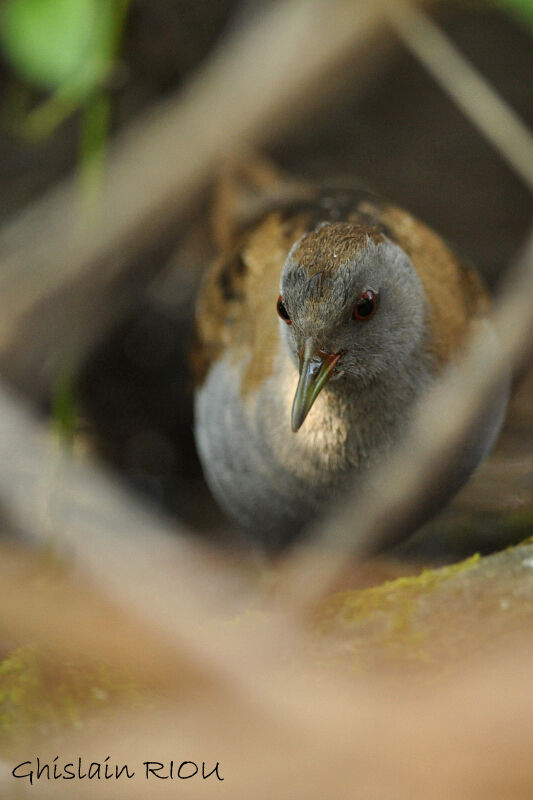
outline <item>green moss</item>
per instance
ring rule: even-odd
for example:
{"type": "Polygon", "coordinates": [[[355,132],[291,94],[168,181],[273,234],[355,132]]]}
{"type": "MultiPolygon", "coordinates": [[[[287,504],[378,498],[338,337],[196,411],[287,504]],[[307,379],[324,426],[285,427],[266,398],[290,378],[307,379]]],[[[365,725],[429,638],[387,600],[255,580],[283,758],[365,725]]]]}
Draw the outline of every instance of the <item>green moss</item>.
{"type": "MultiPolygon", "coordinates": [[[[358,622],[367,618],[374,613],[384,611],[388,613],[406,605],[410,608],[419,597],[433,591],[439,585],[458,573],[470,568],[479,562],[480,555],[476,554],[471,557],[457,564],[437,569],[425,569],[418,575],[406,577],[401,577],[378,586],[363,590],[350,590],[335,594],[326,601],[319,614],[321,622],[325,624],[341,619],[345,622],[358,622]]],[[[398,624],[402,627],[403,623],[399,621],[398,624]]]]}
{"type": "Polygon", "coordinates": [[[25,646],[16,650],[0,663],[0,746],[5,749],[18,744],[28,742],[42,734],[49,736],[69,728],[79,728],[96,715],[104,714],[121,702],[138,705],[142,705],[142,696],[140,691],[126,675],[119,675],[98,663],[88,668],[70,663],[58,664],[57,659],[34,646],[25,646]]]}
{"type": "Polygon", "coordinates": [[[402,577],[369,589],[346,591],[334,595],[326,600],[319,610],[316,618],[319,630],[324,633],[336,633],[344,643],[343,652],[362,665],[386,650],[388,656],[394,655],[411,660],[424,661],[428,658],[424,645],[427,633],[424,628],[413,623],[413,614],[420,598],[433,592],[437,587],[457,574],[474,567],[481,557],[477,554],[457,564],[437,569],[426,569],[416,576],[402,577]]]}
{"type": "Polygon", "coordinates": [[[520,542],[520,545],[529,545],[533,544],[533,535],[531,535],[524,539],[520,542]]]}

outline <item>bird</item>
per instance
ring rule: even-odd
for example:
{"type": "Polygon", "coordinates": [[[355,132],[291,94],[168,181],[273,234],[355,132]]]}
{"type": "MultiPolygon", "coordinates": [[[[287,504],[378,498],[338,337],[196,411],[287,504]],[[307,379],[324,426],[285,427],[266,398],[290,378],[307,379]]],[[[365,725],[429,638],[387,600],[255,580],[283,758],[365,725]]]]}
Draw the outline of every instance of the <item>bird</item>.
{"type": "MultiPolygon", "coordinates": [[[[490,324],[491,301],[479,273],[470,262],[460,259],[444,239],[406,210],[360,187],[313,185],[284,176],[262,162],[260,169],[242,167],[239,180],[220,191],[215,226],[221,251],[206,271],[196,305],[192,361],[194,373],[194,434],[206,481],[219,504],[251,544],[274,554],[299,541],[307,527],[325,514],[350,486],[358,485],[371,468],[384,461],[408,428],[420,398],[453,363],[476,325],[490,324]]],[[[440,483],[438,492],[415,517],[417,527],[449,500],[493,445],[504,416],[509,388],[504,380],[455,464],[440,483]]]]}

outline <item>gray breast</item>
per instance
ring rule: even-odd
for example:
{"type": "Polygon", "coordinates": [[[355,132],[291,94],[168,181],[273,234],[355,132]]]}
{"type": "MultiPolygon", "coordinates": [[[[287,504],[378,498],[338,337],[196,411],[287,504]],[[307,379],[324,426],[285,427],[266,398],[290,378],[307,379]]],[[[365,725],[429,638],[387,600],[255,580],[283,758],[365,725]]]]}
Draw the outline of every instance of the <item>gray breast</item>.
{"type": "MultiPolygon", "coordinates": [[[[328,385],[319,397],[300,431],[294,435],[290,426],[290,412],[297,380],[296,369],[288,357],[282,358],[274,374],[264,382],[260,391],[245,404],[240,396],[240,369],[227,356],[214,364],[204,384],[195,395],[195,436],[207,481],[219,503],[252,540],[272,551],[293,541],[305,526],[327,511],[329,504],[342,495],[348,484],[353,490],[357,484],[356,476],[381,460],[409,427],[418,397],[432,381],[430,369],[417,362],[417,372],[396,374],[389,379],[358,390],[339,381],[328,385]]],[[[508,382],[503,382],[457,452],[448,456],[435,483],[413,511],[403,535],[423,523],[452,497],[492,446],[503,420],[508,393],[508,382]]]]}
{"type": "Polygon", "coordinates": [[[348,482],[352,483],[355,472],[364,470],[380,459],[398,437],[399,429],[407,425],[413,398],[427,381],[427,376],[404,376],[405,385],[396,379],[394,388],[380,384],[360,392],[350,390],[340,381],[327,387],[319,397],[300,431],[295,434],[291,431],[290,414],[298,375],[290,359],[286,356],[281,358],[274,375],[267,379],[258,393],[244,405],[241,398],[239,369],[228,356],[215,363],[195,399],[195,434],[207,481],[220,504],[252,538],[270,549],[292,541],[304,526],[326,511],[329,503],[342,494],[348,482]]]}

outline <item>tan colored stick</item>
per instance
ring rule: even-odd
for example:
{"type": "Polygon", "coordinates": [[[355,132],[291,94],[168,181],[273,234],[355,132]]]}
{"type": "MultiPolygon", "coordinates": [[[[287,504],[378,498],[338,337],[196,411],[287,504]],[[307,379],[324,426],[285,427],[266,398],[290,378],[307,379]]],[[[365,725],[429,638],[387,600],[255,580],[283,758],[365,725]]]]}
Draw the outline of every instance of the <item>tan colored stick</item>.
{"type": "Polygon", "coordinates": [[[497,93],[483,76],[464,56],[424,11],[412,4],[401,0],[393,0],[387,4],[387,18],[401,39],[466,116],[494,147],[529,189],[533,192],[533,135],[511,106],[497,93]]]}
{"type": "Polygon", "coordinates": [[[127,268],[133,258],[171,226],[213,171],[218,159],[245,144],[260,144],[270,139],[293,117],[300,114],[307,101],[317,105],[324,73],[349,55],[360,64],[362,74],[379,63],[380,48],[377,42],[383,16],[379,6],[367,0],[354,3],[343,0],[285,0],[267,7],[259,18],[227,40],[183,90],[123,132],[111,147],[98,217],[90,224],[82,218],[77,180],[70,179],[0,230],[0,296],[3,300],[0,321],[0,369],[27,392],[39,398],[46,394],[58,370],[72,362],[76,363],[91,344],[141,292],[149,275],[137,265],[132,275],[127,268]],[[372,45],[372,60],[366,57],[372,45]]]}
{"type": "Polygon", "coordinates": [[[533,333],[533,234],[531,234],[519,262],[509,273],[506,284],[509,288],[500,298],[492,319],[498,337],[488,336],[484,329],[473,338],[454,372],[446,375],[428,395],[403,442],[396,449],[387,464],[371,473],[363,489],[346,502],[338,512],[311,533],[317,551],[326,549],[328,556],[326,566],[311,546],[286,558],[285,588],[296,604],[309,607],[325,592],[349,558],[373,548],[399,528],[410,509],[419,502],[439,471],[439,462],[444,454],[460,447],[473,423],[498,383],[531,352],[531,340],[533,333]]]}

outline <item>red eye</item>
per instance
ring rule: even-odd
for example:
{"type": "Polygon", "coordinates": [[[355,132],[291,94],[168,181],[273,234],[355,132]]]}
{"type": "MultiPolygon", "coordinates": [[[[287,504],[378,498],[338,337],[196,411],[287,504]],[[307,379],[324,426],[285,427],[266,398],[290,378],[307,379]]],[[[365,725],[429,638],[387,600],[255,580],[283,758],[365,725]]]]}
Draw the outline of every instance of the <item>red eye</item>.
{"type": "Polygon", "coordinates": [[[375,313],[377,309],[377,295],[372,291],[367,289],[360,297],[354,307],[352,318],[359,321],[365,321],[371,318],[375,313]]]}
{"type": "Polygon", "coordinates": [[[281,319],[283,319],[288,325],[292,324],[292,321],[285,306],[283,302],[282,296],[280,295],[277,301],[277,312],[281,319]]]}

